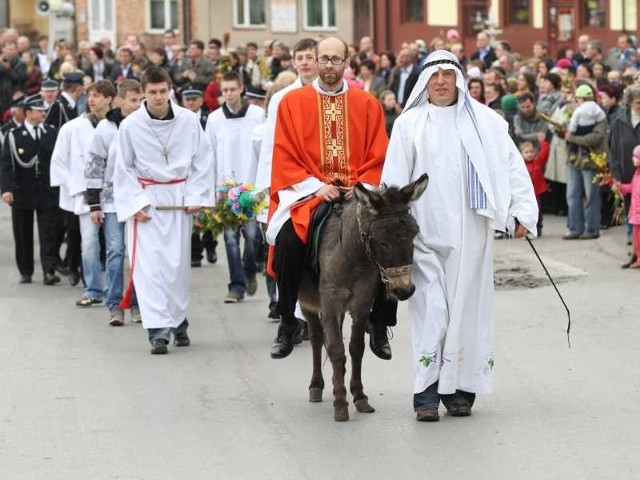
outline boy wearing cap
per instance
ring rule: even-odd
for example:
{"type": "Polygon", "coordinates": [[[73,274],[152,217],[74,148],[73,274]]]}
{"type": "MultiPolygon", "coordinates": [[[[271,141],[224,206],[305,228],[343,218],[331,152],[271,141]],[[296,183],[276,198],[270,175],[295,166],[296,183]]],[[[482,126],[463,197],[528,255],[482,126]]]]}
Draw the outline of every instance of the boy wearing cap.
{"type": "Polygon", "coordinates": [[[577,156],[579,146],[572,141],[574,135],[585,135],[592,132],[597,123],[606,120],[606,114],[602,109],[594,100],[594,94],[593,90],[590,86],[583,84],[578,87],[574,96],[578,105],[573,113],[570,121],[566,138],[569,150],[569,158],[577,156]]]}
{"type": "MultiPolygon", "coordinates": [[[[81,72],[64,73],[62,91],[55,101],[51,105],[48,110],[45,122],[52,124],[59,128],[65,123],[78,117],[76,106],[78,101],[84,90],[83,85],[84,74],[81,72]]],[[[54,88],[51,83],[49,88],[54,88]]]]}
{"type": "Polygon", "coordinates": [[[0,191],[4,202],[11,206],[16,262],[21,276],[20,283],[31,283],[34,270],[33,247],[33,222],[34,210],[37,214],[38,235],[40,242],[40,257],[45,285],[54,285],[61,280],[54,274],[57,255],[56,244],[56,231],[61,218],[58,206],[58,189],[51,186],[49,181],[52,150],[58,133],[56,128],[42,123],[47,109],[40,95],[36,94],[24,100],[25,119],[24,123],[7,134],[0,157],[0,191]]]}

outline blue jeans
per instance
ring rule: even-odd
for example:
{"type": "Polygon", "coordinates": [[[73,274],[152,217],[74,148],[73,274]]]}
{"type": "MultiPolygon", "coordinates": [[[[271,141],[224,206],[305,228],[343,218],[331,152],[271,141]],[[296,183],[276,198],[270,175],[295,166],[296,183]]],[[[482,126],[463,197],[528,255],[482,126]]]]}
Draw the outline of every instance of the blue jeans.
{"type": "Polygon", "coordinates": [[[422,392],[414,394],[414,411],[424,407],[438,407],[440,402],[440,396],[438,393],[438,383],[437,381],[428,387],[422,392]]]}
{"type": "Polygon", "coordinates": [[[110,309],[117,307],[122,299],[123,291],[124,257],[125,252],[124,229],[124,223],[118,222],[116,213],[104,213],[103,232],[105,237],[106,253],[106,305],[110,309]]]}
{"type": "Polygon", "coordinates": [[[170,341],[170,336],[172,332],[176,335],[179,335],[187,332],[189,324],[188,320],[185,318],[183,322],[179,326],[175,328],[152,328],[148,329],[148,335],[150,344],[153,345],[154,341],[159,339],[164,341],[168,344],[170,341]]]}
{"type": "Polygon", "coordinates": [[[572,235],[589,234],[599,234],[601,202],[598,185],[593,183],[593,179],[597,172],[595,169],[579,169],[572,165],[566,165],[566,171],[567,175],[568,233],[572,235]]]}
{"type": "Polygon", "coordinates": [[[89,213],[79,215],[80,230],[81,236],[81,247],[83,275],[85,283],[84,295],[87,297],[102,300],[104,297],[104,292],[100,256],[100,246],[99,237],[100,227],[92,222],[89,213]]]}
{"type": "Polygon", "coordinates": [[[238,229],[225,229],[224,234],[225,246],[230,273],[230,282],[228,286],[229,292],[234,292],[244,296],[246,289],[246,280],[255,278],[258,269],[256,256],[260,247],[261,235],[257,222],[253,219],[238,229]],[[244,244],[244,251],[241,257],[240,248],[240,237],[241,233],[245,241],[244,244]]]}

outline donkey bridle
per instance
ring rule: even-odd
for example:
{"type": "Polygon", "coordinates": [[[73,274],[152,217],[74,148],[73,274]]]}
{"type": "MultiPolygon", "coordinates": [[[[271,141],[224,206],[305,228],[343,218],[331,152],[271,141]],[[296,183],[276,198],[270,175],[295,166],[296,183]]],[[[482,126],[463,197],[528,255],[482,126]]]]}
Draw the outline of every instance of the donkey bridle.
{"type": "MultiPolygon", "coordinates": [[[[388,285],[393,278],[403,276],[412,272],[413,266],[412,264],[396,267],[383,267],[374,257],[371,250],[371,237],[370,232],[364,231],[362,227],[361,210],[361,205],[359,202],[356,208],[356,216],[359,232],[360,240],[364,247],[368,259],[375,264],[379,271],[383,283],[388,285]]],[[[391,217],[396,217],[396,214],[392,214],[379,217],[377,217],[371,221],[371,223],[380,220],[391,217]]]]}

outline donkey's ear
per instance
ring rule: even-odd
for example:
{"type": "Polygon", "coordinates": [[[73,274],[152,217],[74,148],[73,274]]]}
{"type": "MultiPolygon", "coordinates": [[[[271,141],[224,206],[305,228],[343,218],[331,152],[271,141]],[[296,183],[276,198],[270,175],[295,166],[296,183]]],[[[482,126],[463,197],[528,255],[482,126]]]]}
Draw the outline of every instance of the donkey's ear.
{"type": "Polygon", "coordinates": [[[355,186],[353,190],[354,195],[356,199],[361,205],[377,212],[381,210],[382,206],[382,200],[379,194],[373,191],[368,190],[362,183],[358,182],[355,186]]]}
{"type": "Polygon", "coordinates": [[[409,203],[418,199],[422,195],[426,188],[429,180],[428,174],[424,173],[418,179],[402,188],[401,191],[406,203],[409,203]]]}

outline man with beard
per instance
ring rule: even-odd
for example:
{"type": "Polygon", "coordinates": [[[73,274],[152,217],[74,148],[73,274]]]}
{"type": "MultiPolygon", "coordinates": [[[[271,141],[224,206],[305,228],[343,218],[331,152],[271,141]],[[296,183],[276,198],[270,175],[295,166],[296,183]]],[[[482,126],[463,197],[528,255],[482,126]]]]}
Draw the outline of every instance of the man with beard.
{"type": "MultiPolygon", "coordinates": [[[[269,271],[276,279],[279,295],[277,312],[282,318],[271,352],[271,358],[285,358],[293,350],[293,338],[301,327],[294,314],[300,282],[305,271],[305,262],[311,217],[320,203],[338,201],[345,190],[350,197],[354,185],[359,181],[376,186],[379,182],[387,141],[384,118],[381,106],[375,97],[359,89],[350,89],[342,79],[348,57],[348,46],[340,38],[330,37],[318,43],[317,58],[318,78],[308,85],[288,93],[279,105],[274,141],[270,215],[266,235],[270,248],[269,271]]],[[[385,359],[391,359],[391,352],[386,335],[387,322],[394,325],[397,303],[382,301],[385,293],[382,288],[374,306],[369,329],[372,334],[370,345],[375,354],[385,359]]]]}

